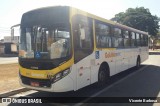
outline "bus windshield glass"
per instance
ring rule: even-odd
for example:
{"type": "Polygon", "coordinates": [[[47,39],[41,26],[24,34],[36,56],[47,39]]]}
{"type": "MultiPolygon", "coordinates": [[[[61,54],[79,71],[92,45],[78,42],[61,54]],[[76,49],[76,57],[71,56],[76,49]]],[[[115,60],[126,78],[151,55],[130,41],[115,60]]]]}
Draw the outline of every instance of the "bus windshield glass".
{"type": "Polygon", "coordinates": [[[70,28],[67,28],[61,24],[61,26],[55,24],[49,27],[38,25],[34,25],[31,27],[25,27],[21,28],[20,48],[19,53],[19,57],[22,58],[27,58],[44,59],[55,59],[62,58],[66,57],[70,55],[71,48],[70,39],[70,32],[68,29],[70,28]]]}

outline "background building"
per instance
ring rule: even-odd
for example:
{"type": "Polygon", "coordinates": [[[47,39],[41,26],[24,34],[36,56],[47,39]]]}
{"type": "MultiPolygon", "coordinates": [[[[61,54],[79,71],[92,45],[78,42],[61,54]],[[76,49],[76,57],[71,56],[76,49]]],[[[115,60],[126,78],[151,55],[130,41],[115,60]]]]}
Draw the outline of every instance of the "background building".
{"type": "Polygon", "coordinates": [[[8,54],[17,53],[18,51],[19,45],[18,47],[19,43],[19,36],[14,36],[13,41],[11,37],[11,36],[5,36],[4,39],[5,50],[4,48],[5,54],[8,54]]]}
{"type": "Polygon", "coordinates": [[[3,43],[1,40],[0,47],[0,54],[17,54],[18,53],[19,43],[19,36],[14,36],[13,41],[11,36],[4,36],[4,38],[3,43]]]}

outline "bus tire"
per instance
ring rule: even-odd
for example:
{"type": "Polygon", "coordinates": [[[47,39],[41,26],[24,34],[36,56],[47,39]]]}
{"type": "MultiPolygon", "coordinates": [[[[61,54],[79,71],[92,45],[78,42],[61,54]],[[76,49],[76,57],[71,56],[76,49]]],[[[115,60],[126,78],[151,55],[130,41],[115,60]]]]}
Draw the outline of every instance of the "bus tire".
{"type": "Polygon", "coordinates": [[[136,69],[139,69],[141,64],[141,61],[140,56],[138,56],[136,64],[136,69]]]}
{"type": "Polygon", "coordinates": [[[107,84],[107,83],[109,80],[109,75],[110,77],[109,72],[109,67],[107,67],[107,66],[103,64],[104,65],[101,65],[99,70],[98,77],[98,86],[102,86],[106,84],[107,84]]]}

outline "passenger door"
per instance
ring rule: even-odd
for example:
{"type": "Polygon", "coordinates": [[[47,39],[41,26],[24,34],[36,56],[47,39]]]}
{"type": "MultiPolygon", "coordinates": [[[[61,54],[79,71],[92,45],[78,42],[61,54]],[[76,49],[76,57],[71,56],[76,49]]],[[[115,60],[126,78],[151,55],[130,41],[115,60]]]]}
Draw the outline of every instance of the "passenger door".
{"type": "Polygon", "coordinates": [[[75,64],[77,68],[77,89],[79,89],[90,84],[91,83],[90,79],[91,69],[90,61],[91,57],[91,53],[93,52],[93,30],[92,19],[81,15],[75,15],[72,20],[73,35],[74,51],[74,58],[75,64]]]}

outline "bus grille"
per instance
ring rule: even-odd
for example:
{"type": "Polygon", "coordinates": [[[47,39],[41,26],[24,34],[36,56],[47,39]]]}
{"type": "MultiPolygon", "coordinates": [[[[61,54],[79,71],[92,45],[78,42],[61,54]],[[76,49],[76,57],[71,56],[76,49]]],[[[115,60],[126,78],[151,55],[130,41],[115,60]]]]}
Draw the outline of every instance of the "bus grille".
{"type": "Polygon", "coordinates": [[[49,62],[46,62],[42,61],[44,62],[32,61],[19,61],[19,64],[23,67],[28,69],[32,69],[32,67],[37,67],[39,71],[40,70],[50,70],[56,67],[55,66],[53,63],[49,62]]]}

